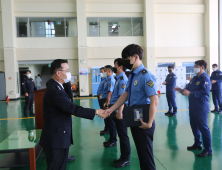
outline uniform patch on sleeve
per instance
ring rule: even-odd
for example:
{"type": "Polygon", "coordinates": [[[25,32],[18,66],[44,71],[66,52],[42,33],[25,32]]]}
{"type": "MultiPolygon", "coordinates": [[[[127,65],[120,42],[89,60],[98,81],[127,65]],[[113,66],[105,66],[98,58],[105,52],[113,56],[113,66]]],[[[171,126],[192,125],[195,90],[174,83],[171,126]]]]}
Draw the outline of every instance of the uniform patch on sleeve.
{"type": "Polygon", "coordinates": [[[204,83],[208,85],[208,82],[206,82],[204,83]]]}
{"type": "Polygon", "coordinates": [[[109,87],[112,87],[112,84],[110,84],[109,87]]]}
{"type": "Polygon", "coordinates": [[[147,73],[148,73],[146,69],[144,69],[141,71],[143,75],[147,73]]]}
{"type": "Polygon", "coordinates": [[[151,87],[155,86],[154,85],[154,82],[151,80],[149,80],[146,84],[151,87]]]}
{"type": "Polygon", "coordinates": [[[121,84],[121,88],[124,89],[126,87],[125,84],[121,84]]]}

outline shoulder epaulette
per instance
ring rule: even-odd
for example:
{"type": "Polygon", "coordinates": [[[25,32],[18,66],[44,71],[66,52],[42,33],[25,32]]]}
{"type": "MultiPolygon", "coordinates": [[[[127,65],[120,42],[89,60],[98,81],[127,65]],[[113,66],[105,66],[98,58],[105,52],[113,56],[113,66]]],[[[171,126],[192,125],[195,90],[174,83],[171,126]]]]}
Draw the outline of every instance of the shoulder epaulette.
{"type": "Polygon", "coordinates": [[[144,75],[147,73],[148,73],[146,69],[144,69],[140,72],[144,75]]]}
{"type": "Polygon", "coordinates": [[[120,80],[123,80],[124,79],[122,75],[120,78],[120,80]]]}

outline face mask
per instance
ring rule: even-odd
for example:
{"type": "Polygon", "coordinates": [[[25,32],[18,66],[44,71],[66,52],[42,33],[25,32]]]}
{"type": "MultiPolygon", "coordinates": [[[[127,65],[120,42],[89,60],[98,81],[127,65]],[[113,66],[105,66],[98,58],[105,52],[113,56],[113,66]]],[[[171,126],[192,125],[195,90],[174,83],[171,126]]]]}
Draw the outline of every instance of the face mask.
{"type": "Polygon", "coordinates": [[[168,70],[169,73],[172,73],[172,70],[168,70]]]}
{"type": "Polygon", "coordinates": [[[65,83],[69,83],[67,82],[71,81],[71,73],[69,72],[67,73],[66,74],[67,78],[65,79],[64,79],[61,77],[64,81],[65,83]]]}
{"type": "Polygon", "coordinates": [[[194,68],[193,70],[195,74],[198,74],[200,72],[200,68],[194,68]]]}
{"type": "Polygon", "coordinates": [[[28,76],[30,79],[31,75],[32,74],[27,74],[27,78],[28,76]]]}
{"type": "Polygon", "coordinates": [[[104,72],[103,75],[104,78],[107,78],[107,72],[104,72]]]}
{"type": "MultiPolygon", "coordinates": [[[[124,64],[127,69],[131,70],[134,64],[130,64],[130,60],[124,60],[124,64]]],[[[135,62],[134,61],[134,63],[135,63],[135,62]]]]}
{"type": "Polygon", "coordinates": [[[100,73],[100,77],[102,78],[104,76],[103,73],[100,73]]]}
{"type": "Polygon", "coordinates": [[[213,71],[216,71],[217,69],[218,68],[213,68],[213,71]]]}
{"type": "Polygon", "coordinates": [[[117,68],[113,67],[113,71],[116,75],[117,71],[117,68]]]}

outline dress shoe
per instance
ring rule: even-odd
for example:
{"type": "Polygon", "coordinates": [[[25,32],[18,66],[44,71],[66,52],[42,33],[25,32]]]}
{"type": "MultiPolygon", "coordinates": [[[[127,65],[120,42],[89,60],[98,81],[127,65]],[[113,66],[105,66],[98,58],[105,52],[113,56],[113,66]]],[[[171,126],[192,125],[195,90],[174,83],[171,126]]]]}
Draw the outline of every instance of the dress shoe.
{"type": "Polygon", "coordinates": [[[194,145],[193,146],[189,146],[188,145],[187,150],[202,150],[202,145],[198,146],[194,145]]]}
{"type": "Polygon", "coordinates": [[[173,114],[171,113],[173,112],[169,111],[164,114],[167,115],[173,114]]]}
{"type": "Polygon", "coordinates": [[[171,117],[175,117],[177,115],[175,113],[171,113],[170,116],[171,117]]]}
{"type": "Polygon", "coordinates": [[[105,142],[103,142],[103,145],[105,145],[109,143],[109,141],[105,142]]]}
{"type": "Polygon", "coordinates": [[[110,142],[105,145],[103,146],[106,147],[112,147],[117,145],[117,143],[115,142],[110,142]]]}
{"type": "Polygon", "coordinates": [[[218,112],[220,110],[213,109],[215,110],[211,110],[211,112],[218,112]]]}
{"type": "Polygon", "coordinates": [[[104,135],[109,134],[109,131],[102,130],[104,131],[100,131],[100,135],[104,135]]]}
{"type": "Polygon", "coordinates": [[[113,159],[115,160],[112,162],[117,163],[123,160],[120,158],[118,159],[113,159]]]}
{"type": "Polygon", "coordinates": [[[68,155],[67,162],[70,162],[75,160],[75,156],[72,156],[68,155]]]}
{"type": "Polygon", "coordinates": [[[26,118],[30,117],[28,115],[24,115],[25,119],[26,118]]]}
{"type": "Polygon", "coordinates": [[[212,155],[212,153],[208,153],[205,149],[199,154],[198,153],[198,157],[207,157],[212,155]]]}
{"type": "Polygon", "coordinates": [[[116,168],[124,167],[130,165],[130,161],[121,161],[116,164],[115,165],[116,168]]]}
{"type": "Polygon", "coordinates": [[[31,113],[30,116],[35,116],[35,114],[33,113],[31,113]]]}

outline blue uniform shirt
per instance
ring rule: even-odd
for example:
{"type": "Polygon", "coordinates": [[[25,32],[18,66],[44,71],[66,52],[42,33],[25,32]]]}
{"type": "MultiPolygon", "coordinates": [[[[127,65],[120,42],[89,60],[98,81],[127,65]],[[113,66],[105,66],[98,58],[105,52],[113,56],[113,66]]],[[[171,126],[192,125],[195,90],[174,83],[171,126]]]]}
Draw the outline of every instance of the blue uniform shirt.
{"type": "Polygon", "coordinates": [[[115,104],[116,102],[123,93],[125,90],[128,80],[127,76],[126,75],[124,71],[123,73],[122,73],[117,76],[116,77],[116,82],[114,88],[114,90],[112,94],[110,104],[115,104]]]}
{"type": "Polygon", "coordinates": [[[99,87],[97,91],[97,95],[99,95],[103,93],[104,84],[105,82],[105,78],[101,78],[101,81],[99,87]]]}
{"type": "Polygon", "coordinates": [[[190,91],[191,92],[189,98],[189,109],[196,110],[197,112],[200,111],[202,112],[203,111],[209,112],[210,107],[209,106],[209,99],[211,82],[209,76],[204,72],[198,77],[199,76],[194,76],[190,82],[187,86],[186,89],[190,91]]]}
{"type": "Polygon", "coordinates": [[[143,64],[141,64],[137,69],[133,71],[134,76],[132,80],[131,91],[131,96],[129,90],[129,86],[132,76],[132,74],[130,74],[127,85],[125,91],[129,93],[127,94],[130,95],[130,104],[129,106],[138,105],[150,104],[150,100],[149,97],[155,95],[157,95],[156,83],[156,79],[154,75],[148,70],[145,68],[143,64]]]}
{"type": "Polygon", "coordinates": [[[212,72],[210,79],[212,80],[216,80],[216,83],[212,84],[212,91],[222,91],[222,72],[219,70],[212,72]]]}
{"type": "Polygon", "coordinates": [[[170,74],[168,74],[165,81],[166,81],[166,91],[174,91],[175,85],[176,87],[176,81],[177,77],[173,72],[170,74]]]}
{"type": "Polygon", "coordinates": [[[103,98],[107,98],[108,92],[110,92],[108,91],[113,92],[115,83],[115,80],[112,74],[111,76],[110,76],[107,78],[106,79],[104,85],[102,96],[102,100],[103,98]]]}

